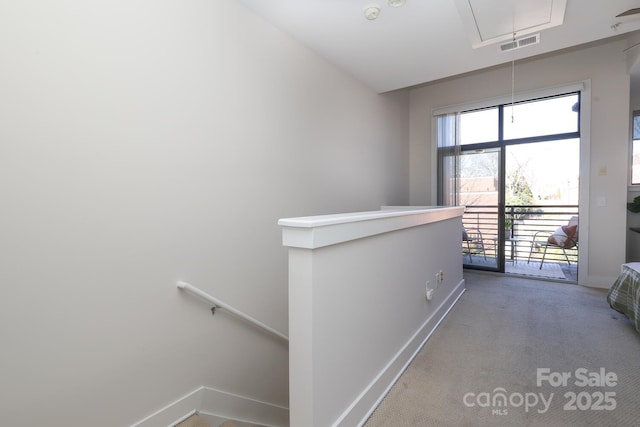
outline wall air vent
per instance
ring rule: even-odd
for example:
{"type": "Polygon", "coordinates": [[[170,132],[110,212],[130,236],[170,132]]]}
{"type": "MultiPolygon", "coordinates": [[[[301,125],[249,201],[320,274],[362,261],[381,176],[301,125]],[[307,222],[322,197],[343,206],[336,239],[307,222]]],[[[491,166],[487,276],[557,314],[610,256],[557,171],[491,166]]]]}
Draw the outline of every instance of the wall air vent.
{"type": "Polygon", "coordinates": [[[527,36],[516,39],[505,43],[499,44],[499,52],[505,52],[516,49],[540,43],[540,33],[536,34],[527,36]]]}

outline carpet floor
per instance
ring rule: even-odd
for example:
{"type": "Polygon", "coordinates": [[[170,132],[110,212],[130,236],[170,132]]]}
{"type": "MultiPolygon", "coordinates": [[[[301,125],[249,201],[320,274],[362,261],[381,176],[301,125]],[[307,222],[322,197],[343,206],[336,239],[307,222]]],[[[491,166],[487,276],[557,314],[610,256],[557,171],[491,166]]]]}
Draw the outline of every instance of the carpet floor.
{"type": "Polygon", "coordinates": [[[473,272],[464,272],[467,290],[396,383],[366,423],[365,427],[410,426],[636,426],[640,424],[640,336],[626,318],[609,307],[606,301],[606,291],[573,285],[473,272]]]}

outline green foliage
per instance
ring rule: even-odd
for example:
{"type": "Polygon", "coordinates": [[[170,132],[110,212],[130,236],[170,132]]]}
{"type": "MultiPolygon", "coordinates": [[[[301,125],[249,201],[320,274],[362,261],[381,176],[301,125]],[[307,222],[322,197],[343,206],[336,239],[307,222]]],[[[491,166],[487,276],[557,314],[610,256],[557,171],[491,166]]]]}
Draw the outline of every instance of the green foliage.
{"type": "Polygon", "coordinates": [[[506,205],[532,205],[536,203],[531,189],[526,178],[522,172],[523,168],[519,167],[512,173],[507,176],[506,183],[506,205]]]}
{"type": "MultiPolygon", "coordinates": [[[[527,180],[523,173],[524,169],[523,165],[519,165],[516,169],[507,175],[505,192],[506,202],[506,206],[529,206],[535,204],[535,198],[527,180]]],[[[506,211],[505,218],[505,228],[510,229],[515,221],[524,219],[528,216],[536,214],[537,210],[530,208],[521,208],[517,207],[506,211]]]]}
{"type": "Polygon", "coordinates": [[[640,196],[636,196],[631,203],[627,203],[627,209],[631,212],[636,213],[640,212],[640,196]]]}

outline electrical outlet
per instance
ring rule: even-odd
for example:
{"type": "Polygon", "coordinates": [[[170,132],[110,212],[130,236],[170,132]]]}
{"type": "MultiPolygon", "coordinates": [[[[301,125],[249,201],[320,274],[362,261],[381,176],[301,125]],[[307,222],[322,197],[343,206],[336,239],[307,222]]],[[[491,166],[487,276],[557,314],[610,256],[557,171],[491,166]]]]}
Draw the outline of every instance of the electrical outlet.
{"type": "Polygon", "coordinates": [[[433,298],[433,294],[435,289],[431,289],[430,287],[430,283],[427,279],[425,289],[425,295],[427,300],[429,301],[433,298]]]}
{"type": "Polygon", "coordinates": [[[426,293],[426,299],[429,301],[431,301],[433,297],[434,289],[428,289],[426,293]]]}
{"type": "Polygon", "coordinates": [[[439,281],[441,284],[444,280],[444,273],[441,269],[439,272],[439,281]]]}

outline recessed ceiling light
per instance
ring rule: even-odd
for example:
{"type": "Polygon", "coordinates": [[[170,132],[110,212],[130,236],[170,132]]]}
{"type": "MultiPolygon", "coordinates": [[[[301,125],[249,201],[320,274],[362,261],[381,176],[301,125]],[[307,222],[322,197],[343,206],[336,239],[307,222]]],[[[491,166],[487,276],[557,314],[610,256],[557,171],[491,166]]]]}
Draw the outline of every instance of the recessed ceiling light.
{"type": "Polygon", "coordinates": [[[364,10],[364,14],[366,19],[370,20],[374,20],[378,18],[380,12],[380,8],[378,6],[372,5],[371,6],[367,6],[364,10]]]}
{"type": "Polygon", "coordinates": [[[388,5],[393,7],[397,7],[401,6],[405,4],[406,0],[388,0],[388,5]]]}

